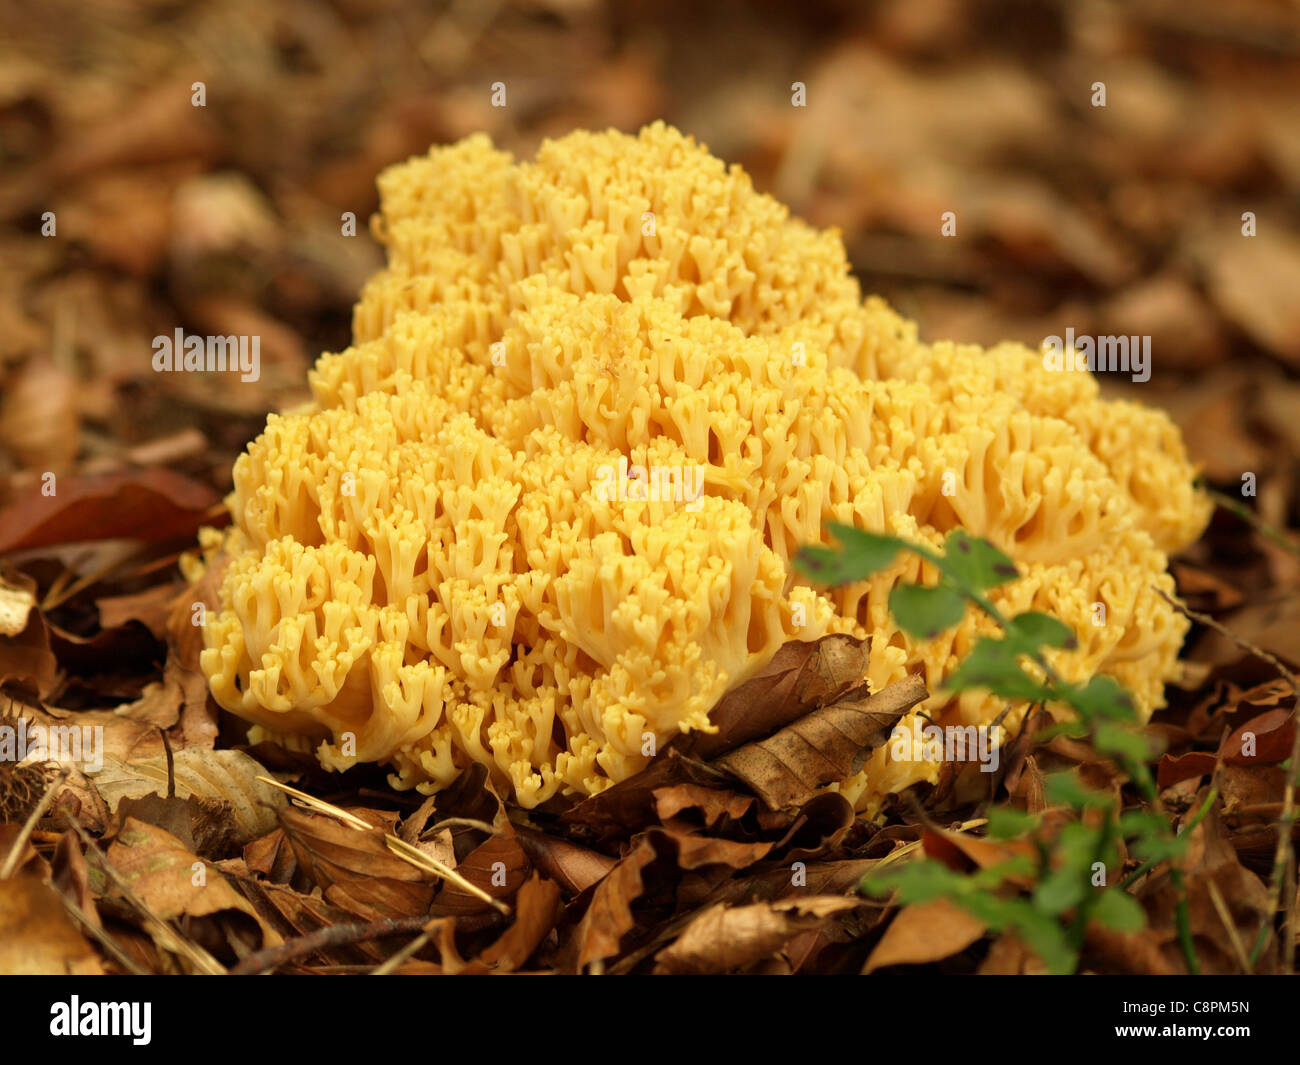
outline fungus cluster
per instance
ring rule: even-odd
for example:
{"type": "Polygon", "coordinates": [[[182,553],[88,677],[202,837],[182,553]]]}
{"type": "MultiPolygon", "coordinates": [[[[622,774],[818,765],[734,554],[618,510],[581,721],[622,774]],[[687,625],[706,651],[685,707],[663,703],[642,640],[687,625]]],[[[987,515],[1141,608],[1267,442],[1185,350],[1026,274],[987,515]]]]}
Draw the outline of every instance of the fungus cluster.
{"type": "MultiPolygon", "coordinates": [[[[1004,707],[977,693],[951,700],[942,683],[990,622],[975,612],[936,639],[917,643],[897,630],[886,607],[894,583],[928,577],[911,554],[872,580],[829,591],[808,585],[789,564],[799,545],[822,542],[829,519],[936,545],[958,524],[1016,559],[1023,576],[993,593],[1003,610],[1043,609],[1071,625],[1080,640],[1053,663],[1070,680],[1105,671],[1129,687],[1144,714],[1160,705],[1186,625],[1154,589],[1173,590],[1165,555],[1195,539],[1208,517],[1177,432],[1163,412],[1102,400],[1089,373],[1051,373],[1028,347],[919,343],[916,328],[875,297],[863,300],[837,233],[812,229],[687,137],[659,123],[636,134],[578,132],[542,145],[534,162],[517,163],[481,134],[388,169],[379,179],[382,207],[373,224],[389,265],[366,285],[353,317],[354,345],[315,364],[310,408],[275,416],[235,465],[219,608],[208,615],[202,664],[218,702],[273,737],[312,745],[326,767],[386,762],[396,786],[438,790],[477,760],[527,808],[560,794],[591,795],[637,771],[678,732],[709,728],[709,712],[725,692],[759,670],[783,643],[841,631],[871,638],[869,680],[875,687],[920,670],[934,695],[922,709],[960,724],[988,724],[1004,707]]],[[[935,763],[892,761],[888,743],[843,788],[861,809],[938,771],[935,763]]]]}

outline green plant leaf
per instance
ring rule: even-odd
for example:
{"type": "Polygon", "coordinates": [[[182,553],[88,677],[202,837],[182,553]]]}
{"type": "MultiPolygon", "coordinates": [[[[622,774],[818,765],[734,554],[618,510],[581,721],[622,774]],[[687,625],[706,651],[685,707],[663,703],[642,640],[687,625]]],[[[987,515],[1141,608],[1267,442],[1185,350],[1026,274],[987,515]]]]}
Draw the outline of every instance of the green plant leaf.
{"type": "Polygon", "coordinates": [[[1148,742],[1143,736],[1124,725],[1109,721],[1102,721],[1094,727],[1093,734],[1094,745],[1100,753],[1115,756],[1137,765],[1142,765],[1152,756],[1148,742]]]}
{"type": "Polygon", "coordinates": [[[1160,815],[1146,810],[1134,810],[1121,814],[1119,821],[1121,835],[1127,839],[1154,837],[1161,838],[1169,835],[1170,828],[1166,819],[1160,815]]]}
{"type": "Polygon", "coordinates": [[[1002,640],[989,637],[981,637],[958,667],[945,681],[945,686],[955,692],[975,688],[983,688],[1007,698],[1032,702],[1046,700],[1052,696],[1052,690],[1028,675],[1020,666],[1015,649],[1002,640]]]}
{"type": "Polygon", "coordinates": [[[1106,809],[1113,805],[1114,800],[1109,794],[1087,788],[1072,769],[1049,774],[1044,777],[1044,789],[1047,800],[1054,804],[1065,805],[1079,810],[1090,808],[1106,809]]]}
{"type": "Polygon", "coordinates": [[[1039,822],[1039,818],[1024,811],[1012,807],[994,806],[988,812],[987,836],[994,839],[1011,839],[1025,834],[1033,829],[1039,822]]]}
{"type": "Polygon", "coordinates": [[[974,538],[961,529],[954,529],[948,535],[945,542],[945,554],[940,567],[943,572],[961,586],[978,592],[1005,583],[1019,576],[1016,566],[1008,557],[986,540],[974,538]]]}
{"type": "Polygon", "coordinates": [[[971,913],[997,931],[1012,930],[1044,963],[1051,972],[1057,974],[1072,974],[1077,964],[1077,954],[1070,946],[1064,930],[1055,918],[1036,909],[1030,901],[1022,898],[1005,898],[986,893],[960,900],[962,905],[971,913]]]}
{"type": "Polygon", "coordinates": [[[1120,888],[1109,888],[1102,891],[1090,911],[1092,917],[1111,928],[1121,932],[1139,932],[1146,924],[1145,913],[1139,903],[1120,888]]]}
{"type": "Polygon", "coordinates": [[[1062,693],[1062,697],[1076,710],[1080,717],[1087,719],[1100,718],[1121,721],[1132,721],[1137,719],[1136,709],[1128,692],[1113,677],[1099,674],[1091,678],[1087,685],[1082,687],[1072,686],[1062,693]]]}
{"type": "Polygon", "coordinates": [[[932,639],[946,629],[953,627],[961,621],[965,612],[965,600],[961,593],[946,585],[928,587],[912,584],[899,584],[891,592],[889,600],[890,611],[900,628],[911,636],[923,639],[932,639]]]}
{"type": "Polygon", "coordinates": [[[1044,646],[1052,648],[1073,648],[1077,646],[1077,639],[1073,630],[1058,619],[1043,613],[1031,611],[1019,614],[1010,620],[1007,632],[1007,641],[1023,653],[1032,654],[1044,646]]]}
{"type": "Polygon", "coordinates": [[[870,533],[845,524],[831,522],[826,528],[842,545],[840,549],[818,546],[805,546],[795,555],[794,566],[813,579],[828,585],[842,584],[865,579],[890,565],[907,544],[899,538],[870,533]]]}

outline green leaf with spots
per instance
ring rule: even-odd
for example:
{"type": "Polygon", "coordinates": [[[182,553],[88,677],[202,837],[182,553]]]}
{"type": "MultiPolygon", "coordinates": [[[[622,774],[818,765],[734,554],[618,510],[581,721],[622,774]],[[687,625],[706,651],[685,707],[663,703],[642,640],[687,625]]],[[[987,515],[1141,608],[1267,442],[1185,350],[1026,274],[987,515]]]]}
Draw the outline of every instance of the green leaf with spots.
{"type": "Polygon", "coordinates": [[[969,589],[980,591],[1003,584],[1016,578],[1019,574],[1013,561],[986,540],[973,538],[962,529],[954,529],[948,535],[945,542],[945,554],[940,566],[941,570],[957,583],[969,589]]]}
{"type": "Polygon", "coordinates": [[[912,584],[899,584],[891,591],[889,602],[890,611],[900,628],[913,637],[930,640],[960,622],[965,614],[965,599],[961,593],[946,585],[928,587],[912,584]]]}

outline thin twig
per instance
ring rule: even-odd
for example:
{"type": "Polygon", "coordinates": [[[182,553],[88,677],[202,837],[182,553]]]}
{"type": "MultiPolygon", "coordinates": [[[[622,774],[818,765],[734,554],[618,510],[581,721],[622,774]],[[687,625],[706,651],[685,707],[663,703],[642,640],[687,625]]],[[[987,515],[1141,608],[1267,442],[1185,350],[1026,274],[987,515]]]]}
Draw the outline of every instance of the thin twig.
{"type": "Polygon", "coordinates": [[[426,914],[408,917],[394,918],[364,923],[336,924],[327,926],[295,939],[251,953],[230,969],[230,975],[252,975],[273,971],[285,964],[332,947],[348,946],[367,941],[418,932],[431,920],[426,914]]]}
{"type": "Polygon", "coordinates": [[[1236,499],[1208,487],[1204,487],[1207,496],[1219,506],[1253,527],[1259,533],[1292,553],[1300,555],[1300,545],[1278,530],[1267,524],[1252,510],[1236,499]]]}
{"type": "Polygon", "coordinates": [[[430,942],[430,932],[426,929],[371,972],[371,975],[389,975],[403,964],[430,942]]]}
{"type": "Polygon", "coordinates": [[[1212,902],[1221,921],[1228,934],[1234,952],[1243,974],[1250,974],[1252,967],[1237,929],[1220,890],[1211,878],[1207,883],[1212,902]]]}

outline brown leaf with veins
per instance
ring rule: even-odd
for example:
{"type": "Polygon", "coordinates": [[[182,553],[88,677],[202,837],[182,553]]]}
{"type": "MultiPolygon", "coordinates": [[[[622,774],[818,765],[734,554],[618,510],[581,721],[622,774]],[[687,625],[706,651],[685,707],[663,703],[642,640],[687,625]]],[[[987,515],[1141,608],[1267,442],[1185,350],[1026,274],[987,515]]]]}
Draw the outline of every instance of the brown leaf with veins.
{"type": "Polygon", "coordinates": [[[617,863],[616,859],[557,837],[549,835],[521,826],[516,826],[516,836],[535,868],[549,879],[557,882],[569,895],[578,895],[604,878],[617,863]]]}
{"type": "MultiPolygon", "coordinates": [[[[462,859],[456,867],[456,873],[495,899],[508,899],[524,885],[533,869],[527,854],[515,835],[508,821],[503,831],[489,837],[462,859]]],[[[480,913],[490,909],[490,905],[453,882],[446,882],[438,893],[434,907],[436,913],[451,915],[464,915],[480,913]]]]}
{"type": "Polygon", "coordinates": [[[230,911],[251,918],[252,928],[245,926],[256,948],[278,944],[279,936],[213,865],[202,861],[171,834],[155,826],[129,817],[107,850],[107,859],[134,893],[158,917],[165,921],[186,918],[191,922],[218,915],[231,916],[230,911]]]}
{"type": "Polygon", "coordinates": [[[773,903],[759,903],[731,908],[719,903],[702,912],[691,921],[675,942],[657,953],[655,972],[667,974],[699,974],[732,972],[746,968],[771,957],[802,932],[821,926],[829,916],[858,908],[862,904],[857,900],[833,896],[810,896],[773,903]]]}
{"type": "Polygon", "coordinates": [[[300,866],[319,886],[328,901],[368,921],[427,913],[437,886],[432,876],[393,854],[384,840],[385,830],[378,827],[368,830],[351,827],[331,817],[290,807],[279,810],[279,817],[300,866]]]}
{"type": "Polygon", "coordinates": [[[869,696],[863,686],[828,705],[818,708],[764,740],[748,744],[717,759],[714,763],[748,784],[771,810],[785,809],[808,802],[823,785],[849,777],[859,769],[867,754],[885,742],[900,716],[929,696],[921,677],[912,675],[869,696]]]}
{"type": "Polygon", "coordinates": [[[863,970],[864,975],[888,966],[924,964],[939,961],[959,953],[980,939],[986,932],[985,924],[954,903],[945,899],[937,899],[929,903],[909,905],[900,910],[871,954],[863,970]]]}
{"type": "Polygon", "coordinates": [[[832,634],[814,642],[790,641],[783,645],[764,669],[724,696],[708,715],[717,733],[694,732],[675,741],[674,748],[697,759],[708,759],[775,731],[860,684],[868,664],[868,643],[842,634],[832,634]]]}

